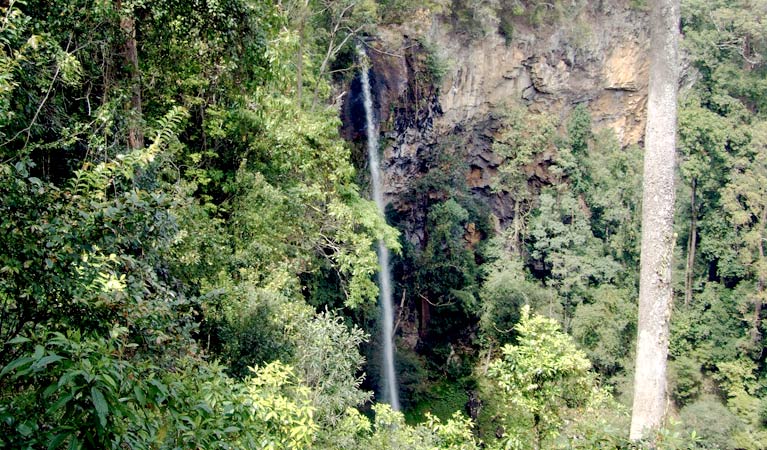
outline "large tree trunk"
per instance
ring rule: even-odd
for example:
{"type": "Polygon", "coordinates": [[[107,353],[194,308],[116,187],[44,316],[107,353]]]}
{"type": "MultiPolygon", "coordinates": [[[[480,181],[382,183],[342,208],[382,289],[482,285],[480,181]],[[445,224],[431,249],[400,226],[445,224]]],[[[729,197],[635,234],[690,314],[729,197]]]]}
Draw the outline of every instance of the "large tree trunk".
{"type": "Polygon", "coordinates": [[[662,425],[667,405],[667,385],[666,376],[670,317],[673,293],[671,281],[672,258],[674,246],[673,223],[675,196],[674,183],[678,78],[678,52],[680,9],[679,0],[654,0],[651,15],[650,76],[644,162],[642,231],[639,306],[639,315],[634,398],[630,436],[632,440],[641,439],[662,425]]]}

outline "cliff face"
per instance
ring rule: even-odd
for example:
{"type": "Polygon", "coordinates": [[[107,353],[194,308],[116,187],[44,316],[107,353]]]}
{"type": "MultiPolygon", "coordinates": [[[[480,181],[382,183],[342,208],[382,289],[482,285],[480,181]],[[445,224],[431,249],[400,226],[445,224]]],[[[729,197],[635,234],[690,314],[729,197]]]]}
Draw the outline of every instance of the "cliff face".
{"type": "MultiPolygon", "coordinates": [[[[563,125],[575,105],[586,104],[591,114],[594,131],[610,127],[624,146],[641,142],[644,130],[647,82],[647,35],[645,13],[632,8],[628,1],[615,1],[609,6],[587,5],[574,16],[533,27],[520,18],[514,25],[513,37],[507,39],[499,34],[496,17],[487,19],[487,33],[475,38],[456,32],[449,15],[419,11],[411,23],[381,28],[368,44],[372,67],[377,113],[385,145],[383,159],[385,194],[396,210],[413,213],[413,221],[418,222],[417,206],[402,196],[425,172],[428,160],[448,146],[456,150],[467,162],[466,181],[473,194],[481,196],[490,207],[501,225],[511,217],[510,203],[504,193],[493,192],[489,187],[501,159],[492,153],[492,144],[499,127],[499,112],[510,105],[526,105],[531,112],[545,112],[560,118],[563,125]],[[443,72],[435,83],[434,70],[443,72]]],[[[357,88],[353,82],[342,113],[347,137],[352,138],[361,131],[357,88]]],[[[422,241],[418,224],[414,223],[407,235],[413,242],[422,241]]],[[[545,160],[540,167],[531,169],[542,183],[546,182],[545,160]]]]}

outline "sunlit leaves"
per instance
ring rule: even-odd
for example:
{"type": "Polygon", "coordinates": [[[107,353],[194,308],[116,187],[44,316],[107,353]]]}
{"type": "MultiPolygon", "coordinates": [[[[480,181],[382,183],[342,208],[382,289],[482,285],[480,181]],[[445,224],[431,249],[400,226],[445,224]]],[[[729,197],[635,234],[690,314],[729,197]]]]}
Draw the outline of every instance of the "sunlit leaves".
{"type": "Polygon", "coordinates": [[[490,365],[488,374],[504,394],[504,401],[510,405],[505,418],[513,427],[506,432],[507,448],[540,448],[544,442],[557,436],[564,419],[571,408],[583,408],[604,398],[596,384],[594,376],[590,371],[591,365],[584,353],[576,348],[571,338],[561,331],[559,326],[553,319],[531,314],[529,306],[522,308],[520,321],[515,328],[518,335],[517,344],[506,344],[502,349],[503,356],[490,365]]]}

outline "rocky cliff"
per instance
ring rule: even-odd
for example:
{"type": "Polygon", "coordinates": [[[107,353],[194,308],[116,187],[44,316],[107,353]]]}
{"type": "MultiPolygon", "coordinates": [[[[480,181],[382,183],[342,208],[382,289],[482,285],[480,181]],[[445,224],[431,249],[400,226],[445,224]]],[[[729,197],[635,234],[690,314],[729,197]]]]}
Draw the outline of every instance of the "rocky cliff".
{"type": "MultiPolygon", "coordinates": [[[[545,112],[561,119],[562,124],[576,105],[585,104],[591,113],[594,130],[610,127],[624,146],[639,143],[643,137],[646,104],[648,35],[645,13],[631,6],[630,1],[616,1],[607,6],[593,1],[565,17],[534,26],[521,17],[515,20],[511,37],[499,33],[498,18],[492,15],[477,23],[484,30],[461,31],[449,14],[420,9],[408,23],[382,27],[368,40],[368,53],[371,59],[376,110],[385,144],[383,156],[385,195],[397,210],[412,213],[416,206],[403,195],[427,170],[428,161],[449,146],[460,154],[467,164],[466,181],[473,194],[481,196],[490,207],[501,226],[513,215],[506,194],[493,191],[490,186],[501,159],[492,152],[492,144],[499,128],[499,113],[511,105],[524,105],[532,112],[545,112]]],[[[342,112],[346,137],[353,138],[362,131],[358,82],[353,82],[342,112]]],[[[423,241],[415,222],[408,232],[411,241],[423,241]]],[[[545,160],[535,172],[541,183],[546,183],[545,160]]]]}

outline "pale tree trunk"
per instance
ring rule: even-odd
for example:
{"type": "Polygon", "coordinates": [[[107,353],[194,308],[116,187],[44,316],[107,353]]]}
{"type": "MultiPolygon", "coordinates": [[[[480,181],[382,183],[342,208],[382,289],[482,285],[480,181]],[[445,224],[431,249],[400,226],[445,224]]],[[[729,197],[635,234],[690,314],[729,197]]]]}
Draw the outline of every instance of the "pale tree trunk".
{"type": "Polygon", "coordinates": [[[671,267],[674,246],[673,223],[675,196],[674,182],[678,77],[678,52],[680,9],[680,0],[653,0],[651,16],[650,75],[644,161],[642,230],[638,329],[634,397],[630,435],[632,440],[638,440],[649,435],[662,425],[667,406],[667,385],[666,376],[670,317],[672,301],[671,267]]]}

